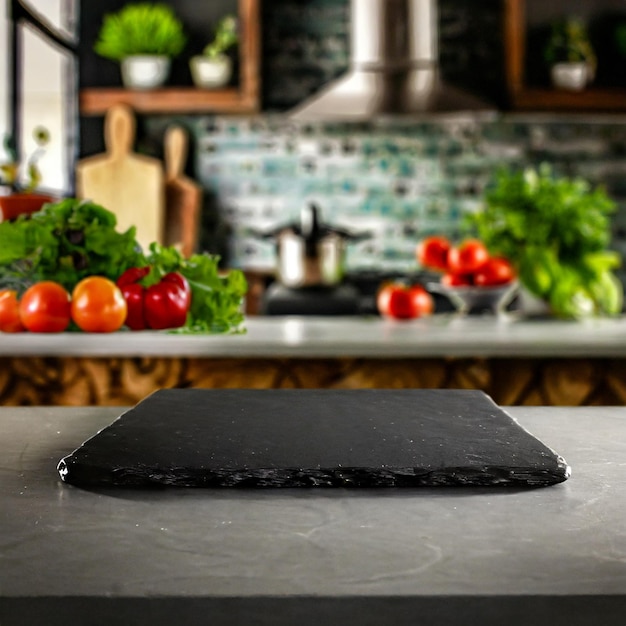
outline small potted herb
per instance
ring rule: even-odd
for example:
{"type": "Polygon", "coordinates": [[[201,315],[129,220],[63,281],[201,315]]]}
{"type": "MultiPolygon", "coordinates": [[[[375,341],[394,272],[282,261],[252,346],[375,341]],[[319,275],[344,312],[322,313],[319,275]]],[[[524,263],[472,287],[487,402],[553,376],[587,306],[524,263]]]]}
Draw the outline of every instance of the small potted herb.
{"type": "Polygon", "coordinates": [[[9,136],[5,137],[4,147],[9,157],[8,161],[0,164],[0,187],[4,189],[5,194],[0,194],[0,221],[14,218],[23,213],[29,214],[39,210],[43,205],[54,200],[51,196],[35,191],[41,182],[42,177],[38,162],[45,152],[45,147],[50,141],[49,131],[43,127],[36,127],[33,132],[33,137],[36,147],[24,164],[19,161],[13,138],[9,136]]]}
{"type": "Polygon", "coordinates": [[[615,43],[618,52],[622,57],[626,57],[626,22],[619,22],[615,27],[614,35],[615,43]]]}
{"type": "Polygon", "coordinates": [[[100,56],[120,62],[123,83],[126,87],[138,89],[149,89],[162,85],[168,78],[172,59],[181,53],[186,43],[186,36],[181,22],[169,6],[159,3],[133,3],[125,6],[117,13],[105,15],[94,50],[100,56]]]}
{"type": "Polygon", "coordinates": [[[486,192],[482,209],[467,216],[468,222],[492,254],[503,256],[511,261],[516,269],[520,283],[527,293],[546,303],[550,312],[556,317],[577,318],[620,314],[622,308],[623,286],[613,271],[621,264],[620,254],[611,249],[611,216],[617,208],[615,203],[601,187],[594,188],[584,179],[554,175],[547,165],[523,170],[500,170],[486,192]]]}
{"type": "Polygon", "coordinates": [[[230,81],[232,74],[232,58],[225,53],[238,43],[237,20],[233,15],[227,15],[220,20],[216,27],[213,40],[206,45],[201,55],[193,56],[190,60],[190,68],[193,80],[195,85],[202,88],[210,88],[221,87],[230,81]]]}
{"type": "Polygon", "coordinates": [[[594,78],[597,60],[586,26],[583,21],[577,18],[570,17],[554,23],[544,51],[545,60],[550,65],[551,78],[555,87],[576,91],[584,89],[594,78]]]}

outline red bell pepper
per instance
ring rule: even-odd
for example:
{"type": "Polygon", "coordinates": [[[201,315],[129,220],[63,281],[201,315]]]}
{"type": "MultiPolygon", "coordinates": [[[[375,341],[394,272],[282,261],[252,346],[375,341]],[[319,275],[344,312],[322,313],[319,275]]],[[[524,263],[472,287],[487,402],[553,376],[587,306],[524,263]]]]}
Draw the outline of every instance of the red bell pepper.
{"type": "Polygon", "coordinates": [[[132,330],[141,330],[146,328],[146,324],[144,316],[144,287],[137,282],[143,278],[151,271],[149,266],[138,268],[131,268],[125,271],[116,281],[127,303],[127,316],[125,321],[125,325],[132,330]]]}
{"type": "Polygon", "coordinates": [[[117,282],[127,302],[128,312],[125,324],[132,330],[139,330],[147,328],[156,329],[176,328],[185,324],[191,301],[191,289],[183,275],[177,272],[171,272],[167,274],[157,283],[149,287],[145,288],[138,282],[150,272],[150,267],[130,268],[118,278],[117,282]]]}
{"type": "Polygon", "coordinates": [[[149,327],[155,329],[177,328],[185,324],[191,300],[191,292],[189,284],[182,274],[175,272],[170,272],[162,277],[160,282],[147,288],[144,297],[144,316],[149,327]]]}

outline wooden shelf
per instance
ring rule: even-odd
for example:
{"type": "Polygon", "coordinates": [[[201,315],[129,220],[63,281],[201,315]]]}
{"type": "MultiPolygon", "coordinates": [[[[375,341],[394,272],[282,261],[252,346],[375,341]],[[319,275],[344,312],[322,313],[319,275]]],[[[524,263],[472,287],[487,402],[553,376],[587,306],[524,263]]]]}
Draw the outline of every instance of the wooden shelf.
{"type": "Polygon", "coordinates": [[[559,111],[580,112],[588,111],[609,112],[626,112],[626,89],[594,87],[593,85],[583,91],[577,92],[530,85],[526,84],[525,72],[526,50],[526,16],[527,0],[505,0],[505,60],[507,88],[511,107],[515,110],[559,111]]]}
{"type": "Polygon", "coordinates": [[[209,112],[223,113],[227,112],[238,113],[252,113],[258,110],[258,99],[253,96],[247,96],[237,89],[205,90],[192,87],[174,87],[140,91],[121,88],[92,88],[80,90],[80,110],[83,115],[95,115],[104,114],[111,106],[122,103],[130,106],[136,111],[142,113],[169,113],[173,112],[186,113],[209,112]]]}
{"type": "Polygon", "coordinates": [[[626,89],[604,89],[591,87],[581,92],[574,92],[565,90],[533,88],[524,88],[511,94],[511,102],[513,107],[518,110],[547,110],[570,111],[590,111],[617,112],[626,110],[626,89]]]}
{"type": "Polygon", "coordinates": [[[122,103],[130,106],[139,113],[220,113],[249,114],[257,112],[260,107],[260,13],[259,0],[238,0],[238,14],[240,38],[239,47],[239,86],[225,89],[209,90],[192,87],[165,87],[154,90],[130,90],[120,87],[99,87],[85,88],[81,90],[79,100],[80,113],[87,116],[94,115],[103,115],[111,106],[122,103]]]}

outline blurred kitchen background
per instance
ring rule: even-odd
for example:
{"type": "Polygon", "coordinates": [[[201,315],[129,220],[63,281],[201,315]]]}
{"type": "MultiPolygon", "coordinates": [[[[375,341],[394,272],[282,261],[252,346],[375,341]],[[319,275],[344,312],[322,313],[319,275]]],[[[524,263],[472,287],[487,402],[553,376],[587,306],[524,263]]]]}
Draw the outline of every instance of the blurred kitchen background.
{"type": "MultiPolygon", "coordinates": [[[[199,248],[222,255],[224,265],[270,275],[275,265],[275,243],[258,235],[297,218],[303,206],[314,201],[327,224],[369,232],[372,236],[347,247],[347,272],[416,272],[415,243],[426,235],[439,232],[455,238],[462,215],[477,208],[497,166],[551,163],[557,173],[579,176],[604,186],[620,207],[613,221],[613,247],[623,255],[626,251],[626,59],[615,44],[614,27],[626,21],[626,6],[620,1],[438,0],[433,36],[438,43],[438,68],[445,83],[477,96],[485,105],[481,111],[377,116],[370,119],[302,121],[292,118],[293,109],[349,70],[351,54],[351,0],[265,0],[259,7],[258,97],[253,114],[214,109],[210,100],[189,112],[184,91],[192,84],[187,61],[224,13],[241,11],[246,3],[229,0],[208,3],[174,0],[169,3],[183,21],[189,36],[187,50],[174,63],[167,86],[181,94],[159,110],[137,108],[137,151],[161,158],[164,130],[175,121],[188,130],[191,144],[185,172],[201,184],[204,194],[199,248]],[[576,15],[588,23],[598,58],[594,82],[581,93],[554,93],[541,51],[548,27],[556,18],[576,15]]],[[[121,89],[118,65],[95,55],[92,48],[104,14],[128,4],[122,0],[80,3],[75,0],[40,0],[29,3],[64,32],[76,34],[76,55],[58,51],[27,26],[19,27],[25,50],[22,68],[21,140],[28,153],[29,130],[40,124],[51,129],[52,145],[41,163],[46,187],[59,193],[72,193],[74,181],[69,162],[103,151],[103,113],[97,103],[107,89],[121,89]]],[[[7,92],[0,103],[0,133],[10,128],[7,92]]],[[[0,85],[8,84],[8,55],[1,54],[0,85]]],[[[0,41],[10,43],[7,21],[1,21],[0,41]]]]}

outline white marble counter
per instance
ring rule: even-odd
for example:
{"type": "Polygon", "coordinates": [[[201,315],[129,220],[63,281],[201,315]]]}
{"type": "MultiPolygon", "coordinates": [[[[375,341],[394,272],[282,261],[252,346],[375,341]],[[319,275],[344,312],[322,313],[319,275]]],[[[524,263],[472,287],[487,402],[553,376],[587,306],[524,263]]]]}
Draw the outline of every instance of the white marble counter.
{"type": "Polygon", "coordinates": [[[67,333],[45,335],[29,333],[15,334],[0,334],[0,356],[71,356],[104,357],[127,356],[202,357],[290,357],[313,358],[354,357],[385,358],[479,357],[626,357],[626,318],[589,320],[582,322],[554,320],[526,320],[503,317],[461,317],[443,314],[426,318],[404,322],[368,317],[253,317],[245,321],[245,334],[227,335],[185,335],[148,331],[107,334],[67,333]]]}

